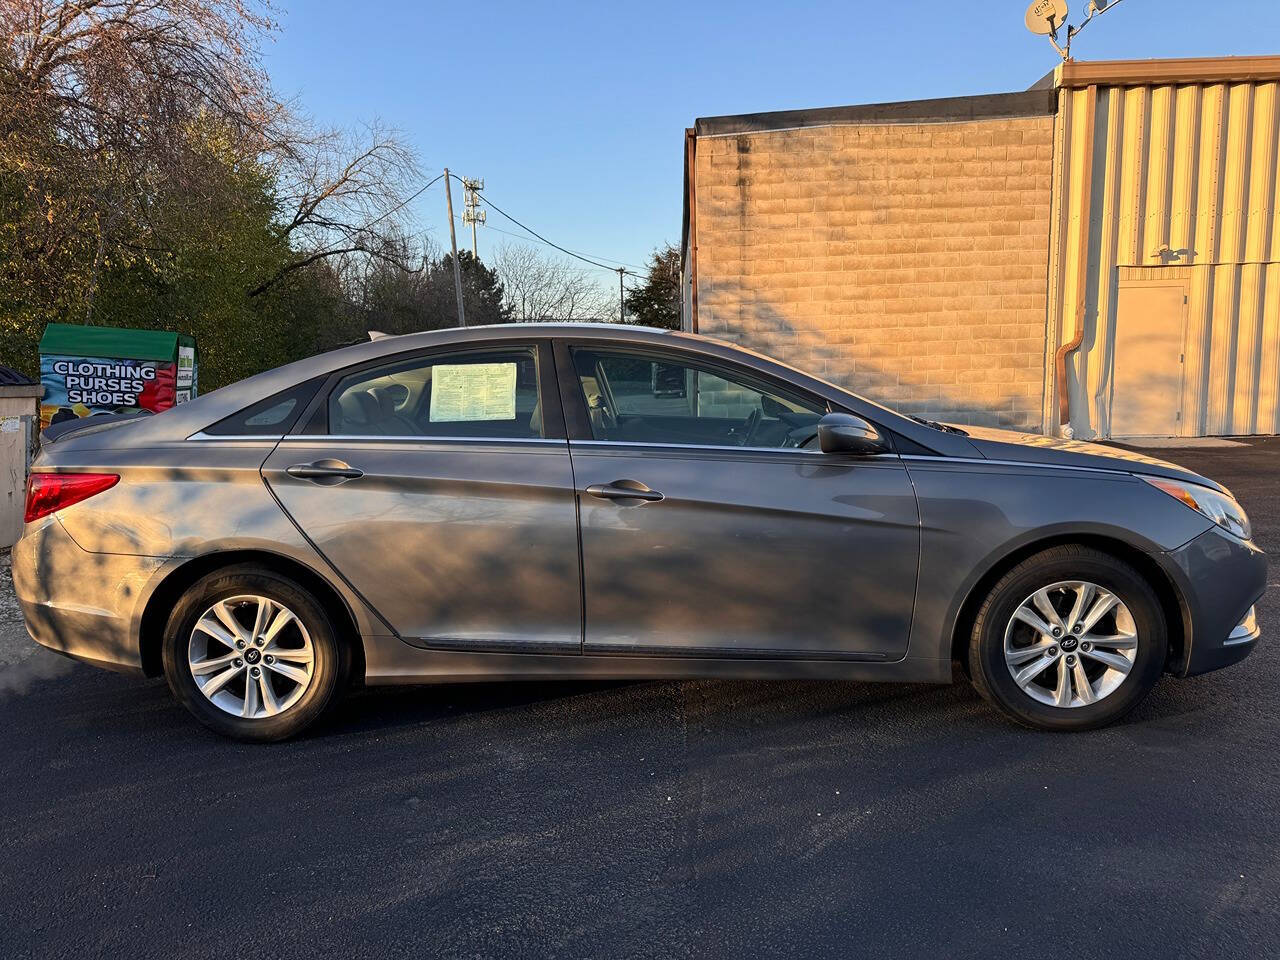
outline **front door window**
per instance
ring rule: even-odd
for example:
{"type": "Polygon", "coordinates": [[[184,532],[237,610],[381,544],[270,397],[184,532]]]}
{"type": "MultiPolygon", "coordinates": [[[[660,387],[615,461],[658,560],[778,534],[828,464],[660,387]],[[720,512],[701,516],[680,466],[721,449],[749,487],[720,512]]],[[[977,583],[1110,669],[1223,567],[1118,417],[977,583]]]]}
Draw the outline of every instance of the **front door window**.
{"type": "Polygon", "coordinates": [[[816,432],[816,423],[826,411],[824,402],[787,394],[735,372],[671,356],[573,349],[574,364],[590,420],[593,439],[616,442],[770,448],[803,446],[816,432]]]}

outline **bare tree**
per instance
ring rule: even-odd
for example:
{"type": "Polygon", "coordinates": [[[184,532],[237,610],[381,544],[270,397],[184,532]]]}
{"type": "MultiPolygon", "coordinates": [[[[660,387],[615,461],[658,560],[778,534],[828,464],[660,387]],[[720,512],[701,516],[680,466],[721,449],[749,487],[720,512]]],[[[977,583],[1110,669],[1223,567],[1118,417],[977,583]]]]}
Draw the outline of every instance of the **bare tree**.
{"type": "Polygon", "coordinates": [[[80,0],[74,3],[45,0],[3,0],[0,4],[0,31],[5,41],[6,93],[14,99],[15,120],[29,124],[41,117],[49,122],[59,143],[90,158],[111,155],[136,162],[141,153],[151,167],[181,143],[180,128],[202,113],[211,113],[246,137],[269,127],[282,108],[273,97],[257,54],[259,40],[275,28],[266,0],[80,0]]]}
{"type": "Polygon", "coordinates": [[[501,246],[493,260],[493,266],[503,285],[506,304],[514,321],[523,322],[547,320],[572,321],[596,321],[617,319],[617,298],[606,290],[589,271],[568,260],[546,256],[538,249],[529,245],[509,243],[501,246]]]}
{"type": "Polygon", "coordinates": [[[380,124],[372,124],[356,133],[333,130],[310,132],[304,127],[294,129],[271,145],[269,155],[284,216],[281,235],[298,253],[282,269],[249,290],[250,297],[260,294],[291,273],[325,257],[359,254],[387,261],[409,271],[424,252],[406,240],[402,229],[407,198],[421,174],[412,150],[392,131],[380,124]]]}
{"type": "MultiPolygon", "coordinates": [[[[99,267],[122,244],[156,253],[165,241],[150,229],[148,200],[161,192],[183,195],[196,216],[211,185],[193,154],[193,131],[218,130],[229,164],[262,164],[275,180],[281,244],[289,250],[286,264],[268,277],[246,277],[246,293],[260,294],[294,271],[327,257],[356,252],[382,257],[397,245],[385,242],[402,220],[407,190],[417,172],[411,151],[392,133],[377,125],[355,134],[316,130],[274,95],[258,54],[261,42],[277,29],[267,0],[0,0],[0,163],[25,177],[30,203],[48,206],[46,233],[89,227],[95,238],[85,310],[88,317],[99,267]]],[[[39,241],[57,247],[57,235],[39,241]]]]}

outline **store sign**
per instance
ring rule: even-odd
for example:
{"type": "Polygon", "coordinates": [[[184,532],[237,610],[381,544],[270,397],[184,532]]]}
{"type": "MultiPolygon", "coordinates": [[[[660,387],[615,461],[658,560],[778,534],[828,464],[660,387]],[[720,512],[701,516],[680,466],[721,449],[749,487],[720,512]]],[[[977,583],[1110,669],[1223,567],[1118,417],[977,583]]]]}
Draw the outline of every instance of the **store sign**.
{"type": "Polygon", "coordinates": [[[121,412],[136,409],[160,411],[171,407],[175,401],[176,364],[142,360],[52,356],[41,356],[41,379],[44,395],[41,405],[42,427],[72,417],[81,417],[104,412],[121,412]]]}
{"type": "Polygon", "coordinates": [[[87,406],[137,406],[141,395],[149,383],[157,379],[156,363],[147,361],[74,360],[61,359],[53,361],[52,368],[55,377],[61,378],[61,385],[69,404],[81,403],[87,406]]]}

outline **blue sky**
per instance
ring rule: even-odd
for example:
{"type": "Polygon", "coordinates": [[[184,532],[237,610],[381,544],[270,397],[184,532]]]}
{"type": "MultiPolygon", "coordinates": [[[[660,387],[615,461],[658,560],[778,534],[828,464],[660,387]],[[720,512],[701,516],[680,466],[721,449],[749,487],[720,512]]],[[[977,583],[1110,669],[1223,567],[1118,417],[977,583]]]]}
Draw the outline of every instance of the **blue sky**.
{"type": "MultiPolygon", "coordinates": [[[[299,98],[308,113],[325,124],[349,125],[376,118],[399,129],[420,153],[429,177],[446,165],[460,175],[484,177],[490,198],[543,235],[574,250],[641,265],[655,244],[680,241],[683,129],[702,116],[1019,90],[1031,85],[1058,62],[1048,42],[1025,31],[1023,0],[786,2],[467,2],[447,4],[409,0],[278,0],[282,32],[265,53],[278,92],[299,98]]],[[[1076,38],[1077,59],[1280,53],[1280,4],[1272,0],[1123,0],[1076,38]]],[[[423,230],[447,245],[444,197],[437,184],[414,205],[423,230]]],[[[508,238],[481,228],[480,257],[508,238]]],[[[490,226],[517,234],[519,230],[491,211],[490,226]]],[[[1073,23],[1087,0],[1071,0],[1073,23]]]]}

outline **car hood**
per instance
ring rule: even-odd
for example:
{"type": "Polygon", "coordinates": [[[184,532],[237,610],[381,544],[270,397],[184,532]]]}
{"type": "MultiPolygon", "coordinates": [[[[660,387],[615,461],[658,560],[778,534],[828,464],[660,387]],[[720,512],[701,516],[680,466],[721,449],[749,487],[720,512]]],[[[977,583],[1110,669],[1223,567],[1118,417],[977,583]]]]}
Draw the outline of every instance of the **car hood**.
{"type": "Polygon", "coordinates": [[[1225,491],[1221,485],[1189,469],[1133,451],[1105,445],[990,428],[962,426],[971,443],[984,458],[1022,463],[1110,470],[1160,476],[1197,483],[1225,491]]]}

